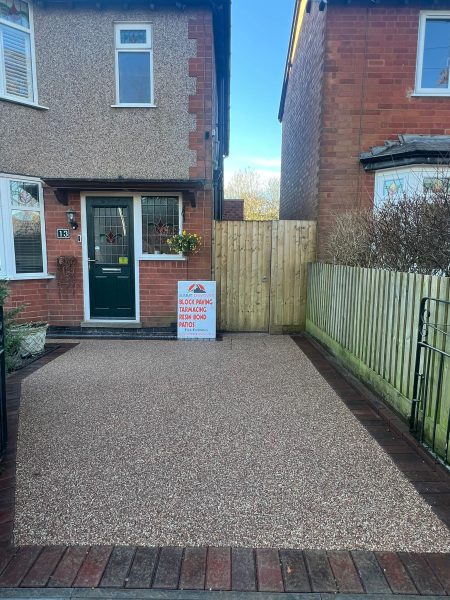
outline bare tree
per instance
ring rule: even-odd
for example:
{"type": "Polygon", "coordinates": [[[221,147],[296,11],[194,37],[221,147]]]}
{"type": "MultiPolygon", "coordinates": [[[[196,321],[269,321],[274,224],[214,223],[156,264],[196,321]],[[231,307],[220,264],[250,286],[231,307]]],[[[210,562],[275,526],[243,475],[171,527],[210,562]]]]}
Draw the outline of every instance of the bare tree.
{"type": "Polygon", "coordinates": [[[279,218],[280,186],[279,178],[275,177],[264,180],[257,171],[251,168],[248,168],[235,172],[228,183],[225,188],[225,198],[242,198],[244,201],[244,218],[247,220],[275,220],[279,218]]]}

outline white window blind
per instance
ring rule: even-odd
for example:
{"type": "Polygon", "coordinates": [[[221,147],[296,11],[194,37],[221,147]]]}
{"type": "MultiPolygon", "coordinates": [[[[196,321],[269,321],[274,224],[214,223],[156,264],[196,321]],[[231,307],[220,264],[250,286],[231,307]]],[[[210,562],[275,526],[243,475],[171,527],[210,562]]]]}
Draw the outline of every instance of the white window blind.
{"type": "Polygon", "coordinates": [[[4,72],[4,90],[7,95],[33,100],[32,69],[32,64],[30,40],[30,34],[17,30],[9,26],[1,25],[0,30],[4,72]]]}
{"type": "Polygon", "coordinates": [[[7,99],[30,102],[37,102],[34,77],[32,27],[31,4],[22,0],[0,0],[0,95],[7,99]]]}

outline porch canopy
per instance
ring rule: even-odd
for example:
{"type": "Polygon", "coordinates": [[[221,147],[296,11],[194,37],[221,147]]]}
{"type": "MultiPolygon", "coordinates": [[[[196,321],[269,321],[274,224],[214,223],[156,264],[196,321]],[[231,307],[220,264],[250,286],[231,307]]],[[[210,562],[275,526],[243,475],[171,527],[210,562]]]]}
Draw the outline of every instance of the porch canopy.
{"type": "Polygon", "coordinates": [[[53,189],[57,200],[62,204],[68,206],[69,193],[77,193],[83,191],[119,191],[172,192],[182,193],[183,198],[183,202],[190,203],[192,207],[196,207],[196,196],[197,192],[205,188],[205,180],[171,180],[166,179],[162,180],[128,179],[123,178],[109,179],[96,179],[88,178],[84,179],[70,178],[61,179],[55,178],[43,178],[44,183],[53,189]]]}

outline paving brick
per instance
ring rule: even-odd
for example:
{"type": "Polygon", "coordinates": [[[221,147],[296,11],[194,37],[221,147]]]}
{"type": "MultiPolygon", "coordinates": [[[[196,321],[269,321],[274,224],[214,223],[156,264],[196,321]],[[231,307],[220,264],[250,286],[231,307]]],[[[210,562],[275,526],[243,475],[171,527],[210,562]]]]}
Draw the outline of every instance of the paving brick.
{"type": "Polygon", "coordinates": [[[328,551],[328,558],[337,586],[338,592],[343,593],[363,593],[364,590],[350,553],[346,551],[328,551]]]}
{"type": "Polygon", "coordinates": [[[23,546],[18,549],[16,553],[0,576],[0,587],[18,587],[22,580],[37,558],[42,550],[42,546],[23,546]]]}
{"type": "Polygon", "coordinates": [[[153,588],[164,589],[170,589],[174,590],[178,588],[181,564],[183,555],[183,548],[179,547],[163,547],[161,550],[158,564],[153,584],[153,588]]]}
{"type": "Polygon", "coordinates": [[[232,548],[232,590],[237,591],[256,591],[257,588],[256,583],[255,558],[255,551],[251,548],[232,548]]]}
{"type": "Polygon", "coordinates": [[[379,564],[382,569],[384,574],[393,593],[398,594],[416,594],[417,590],[406,570],[403,564],[395,552],[376,552],[375,554],[379,564]]]}
{"type": "Polygon", "coordinates": [[[444,595],[445,593],[443,588],[439,581],[430,568],[425,556],[420,554],[406,553],[401,552],[399,556],[406,568],[420,594],[425,595],[444,595]]]}
{"type": "Polygon", "coordinates": [[[284,549],[279,551],[282,567],[285,592],[310,592],[311,588],[303,554],[301,550],[292,550],[284,549]]]}
{"type": "Polygon", "coordinates": [[[89,550],[89,546],[73,546],[67,548],[64,554],[52,575],[48,583],[48,587],[63,587],[61,588],[71,587],[85,558],[89,550]]]}
{"type": "Polygon", "coordinates": [[[373,552],[359,551],[353,551],[352,556],[354,561],[360,578],[363,584],[365,590],[369,593],[379,593],[390,594],[390,588],[379,564],[373,552]]]}
{"type": "Polygon", "coordinates": [[[331,567],[328,560],[327,553],[321,550],[308,550],[304,553],[305,555],[306,563],[311,584],[312,592],[337,593],[337,587],[331,567]]]}
{"type": "Polygon", "coordinates": [[[113,548],[112,546],[97,546],[99,545],[90,547],[89,552],[81,566],[74,583],[74,587],[97,587],[99,584],[107,564],[113,548]]]}
{"type": "Polygon", "coordinates": [[[134,557],[136,549],[135,547],[120,546],[115,546],[111,554],[100,583],[100,587],[125,587],[126,579],[131,567],[134,557]]]}
{"type": "Polygon", "coordinates": [[[65,549],[65,546],[45,546],[40,554],[24,578],[21,583],[21,587],[45,587],[52,574],[64,553],[65,549]]]}
{"type": "Polygon", "coordinates": [[[448,595],[450,595],[450,554],[444,554],[432,553],[426,555],[425,558],[427,562],[431,567],[434,573],[437,577],[441,585],[448,595]]]}
{"type": "Polygon", "coordinates": [[[186,548],[182,565],[180,579],[179,588],[189,590],[202,590],[205,588],[206,570],[207,547],[199,547],[197,548],[186,548]]]}
{"type": "Polygon", "coordinates": [[[127,579],[126,586],[128,588],[150,588],[151,586],[159,554],[159,548],[153,547],[139,547],[136,551],[132,565],[127,579]]]}
{"type": "Polygon", "coordinates": [[[223,591],[231,589],[231,548],[227,547],[209,547],[207,554],[207,566],[205,587],[209,590],[221,590],[223,591]]]}
{"type": "Polygon", "coordinates": [[[258,591],[267,592],[283,592],[284,589],[279,555],[277,549],[262,548],[264,549],[256,549],[257,586],[258,591]]]}

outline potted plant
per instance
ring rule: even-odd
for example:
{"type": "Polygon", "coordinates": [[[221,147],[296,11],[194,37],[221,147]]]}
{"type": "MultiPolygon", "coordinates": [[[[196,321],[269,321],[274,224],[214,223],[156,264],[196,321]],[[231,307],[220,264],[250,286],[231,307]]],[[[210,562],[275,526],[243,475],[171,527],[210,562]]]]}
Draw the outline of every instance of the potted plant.
{"type": "Polygon", "coordinates": [[[202,244],[202,240],[201,236],[195,233],[190,233],[185,230],[183,230],[180,234],[176,234],[171,237],[167,239],[167,243],[173,252],[177,253],[190,254],[196,254],[200,249],[202,244]]]}
{"type": "Polygon", "coordinates": [[[22,359],[37,355],[44,351],[46,337],[48,326],[47,322],[33,322],[14,325],[11,329],[12,333],[16,335],[20,340],[19,354],[22,359]]]}

